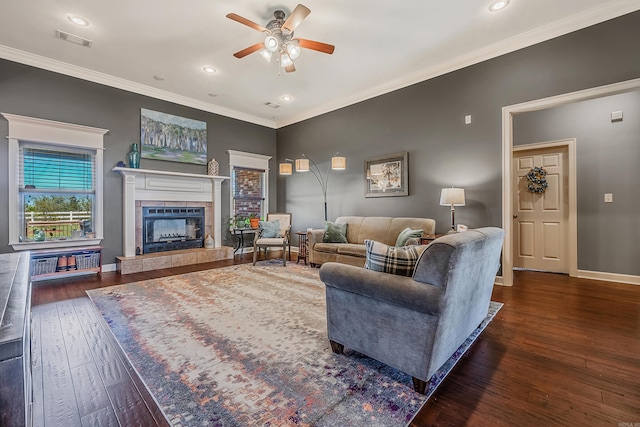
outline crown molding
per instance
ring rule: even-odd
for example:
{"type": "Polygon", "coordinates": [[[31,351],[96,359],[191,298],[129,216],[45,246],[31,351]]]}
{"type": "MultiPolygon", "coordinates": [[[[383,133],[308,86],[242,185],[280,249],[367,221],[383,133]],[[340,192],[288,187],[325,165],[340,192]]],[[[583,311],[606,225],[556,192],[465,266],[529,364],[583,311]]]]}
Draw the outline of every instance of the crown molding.
{"type": "Polygon", "coordinates": [[[0,58],[69,76],[154,98],[194,108],[239,120],[256,124],[275,129],[276,122],[259,117],[180,95],[92,70],[23,51],[2,45],[0,45],[0,58]]]}
{"type": "Polygon", "coordinates": [[[640,0],[620,0],[614,3],[608,3],[568,17],[490,45],[453,59],[403,76],[379,86],[373,87],[349,97],[338,99],[315,108],[288,117],[276,122],[276,129],[293,124],[355,104],[421,82],[518,50],[609,20],[636,11],[640,9],[640,0]]]}

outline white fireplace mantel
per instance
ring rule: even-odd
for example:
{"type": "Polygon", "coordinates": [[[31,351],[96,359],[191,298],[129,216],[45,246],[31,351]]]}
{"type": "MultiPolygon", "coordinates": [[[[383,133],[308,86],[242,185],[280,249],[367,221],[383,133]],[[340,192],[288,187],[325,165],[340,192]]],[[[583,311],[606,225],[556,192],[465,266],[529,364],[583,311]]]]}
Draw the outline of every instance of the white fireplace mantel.
{"type": "Polygon", "coordinates": [[[136,256],[135,242],[136,228],[135,207],[137,201],[142,200],[165,201],[174,201],[213,202],[213,230],[215,247],[220,247],[222,227],[221,218],[221,183],[230,177],[173,172],[154,170],[138,169],[122,167],[115,167],[111,170],[120,173],[123,177],[123,248],[125,257],[136,256]]]}

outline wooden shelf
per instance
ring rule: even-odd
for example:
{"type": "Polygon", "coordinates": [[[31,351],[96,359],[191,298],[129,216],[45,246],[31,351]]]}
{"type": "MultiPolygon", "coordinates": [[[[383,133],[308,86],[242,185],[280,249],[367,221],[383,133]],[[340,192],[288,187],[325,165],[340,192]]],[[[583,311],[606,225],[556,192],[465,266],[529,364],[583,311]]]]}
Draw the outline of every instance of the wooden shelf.
{"type": "Polygon", "coordinates": [[[101,274],[102,260],[102,246],[88,246],[86,247],[77,247],[54,249],[40,250],[31,252],[31,281],[49,280],[61,277],[68,277],[89,274],[101,274]],[[91,266],[84,268],[78,268],[69,270],[57,271],[58,258],[63,257],[75,256],[76,263],[76,267],[80,267],[79,257],[84,256],[91,256],[91,266]],[[47,271],[43,273],[35,273],[34,262],[35,261],[56,257],[56,265],[52,271],[47,271]],[[97,257],[97,266],[95,261],[97,257]]]}

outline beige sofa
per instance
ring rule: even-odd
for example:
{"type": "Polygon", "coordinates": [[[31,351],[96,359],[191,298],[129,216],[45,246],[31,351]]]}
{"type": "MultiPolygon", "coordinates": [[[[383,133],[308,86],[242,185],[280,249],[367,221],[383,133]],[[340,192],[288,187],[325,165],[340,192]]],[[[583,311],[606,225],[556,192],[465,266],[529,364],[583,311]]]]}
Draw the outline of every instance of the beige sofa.
{"type": "Polygon", "coordinates": [[[311,230],[307,232],[309,256],[309,261],[312,266],[318,266],[327,262],[336,262],[363,267],[365,262],[365,239],[375,240],[394,247],[397,238],[401,231],[408,227],[412,229],[423,229],[423,236],[435,234],[435,220],[426,218],[363,217],[357,216],[344,216],[336,219],[335,223],[347,223],[347,243],[323,243],[324,229],[311,230]]]}

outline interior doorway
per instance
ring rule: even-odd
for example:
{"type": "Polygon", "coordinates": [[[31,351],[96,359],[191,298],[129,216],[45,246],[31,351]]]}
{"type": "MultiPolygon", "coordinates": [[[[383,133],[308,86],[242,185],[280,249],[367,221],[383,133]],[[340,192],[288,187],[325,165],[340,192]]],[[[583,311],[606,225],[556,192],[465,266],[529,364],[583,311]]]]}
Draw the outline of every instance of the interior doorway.
{"type": "Polygon", "coordinates": [[[576,229],[575,174],[575,138],[566,140],[517,146],[513,150],[512,182],[513,254],[513,267],[532,270],[569,274],[577,271],[577,259],[572,255],[577,253],[576,229]],[[544,177],[538,176],[539,183],[533,182],[526,176],[536,176],[536,171],[544,173],[544,177]]]}

